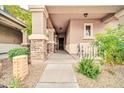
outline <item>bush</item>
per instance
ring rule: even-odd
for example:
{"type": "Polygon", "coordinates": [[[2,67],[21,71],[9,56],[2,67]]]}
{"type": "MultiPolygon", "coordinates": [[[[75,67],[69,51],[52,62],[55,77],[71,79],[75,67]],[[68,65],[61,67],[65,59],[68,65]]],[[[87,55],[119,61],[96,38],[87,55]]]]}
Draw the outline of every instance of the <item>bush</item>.
{"type": "Polygon", "coordinates": [[[16,56],[23,55],[29,55],[30,52],[28,48],[12,48],[14,49],[10,49],[8,53],[8,56],[11,61],[12,61],[12,58],[16,56]]]}
{"type": "Polygon", "coordinates": [[[10,88],[20,88],[20,83],[21,83],[20,79],[13,79],[10,83],[10,88]]]}
{"type": "Polygon", "coordinates": [[[97,78],[98,74],[100,74],[100,70],[99,66],[94,64],[93,61],[93,59],[89,58],[83,58],[79,63],[78,67],[77,68],[77,72],[78,72],[85,75],[90,78],[95,79],[97,78]]]}
{"type": "Polygon", "coordinates": [[[106,29],[105,33],[100,33],[96,35],[96,40],[94,44],[97,46],[98,46],[98,53],[100,57],[104,60],[105,60],[106,63],[115,64],[122,64],[124,61],[124,34],[123,27],[122,25],[118,25],[114,27],[110,27],[106,28],[106,29]]]}

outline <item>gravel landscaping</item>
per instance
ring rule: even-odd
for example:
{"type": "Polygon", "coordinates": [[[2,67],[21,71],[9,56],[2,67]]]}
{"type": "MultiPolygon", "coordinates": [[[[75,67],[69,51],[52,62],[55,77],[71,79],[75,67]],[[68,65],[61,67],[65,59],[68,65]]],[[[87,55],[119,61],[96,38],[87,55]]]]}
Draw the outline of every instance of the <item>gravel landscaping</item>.
{"type": "Polygon", "coordinates": [[[12,79],[12,63],[10,62],[6,59],[2,60],[0,60],[0,61],[2,64],[2,69],[0,79],[0,84],[2,84],[8,86],[9,86],[9,84],[12,79]]]}
{"type": "MultiPolygon", "coordinates": [[[[21,87],[26,88],[31,88],[35,87],[42,74],[42,72],[43,72],[46,65],[45,63],[39,63],[41,62],[34,64],[33,65],[29,65],[29,70],[30,74],[28,75],[26,79],[21,82],[21,87]]],[[[6,85],[9,86],[10,82],[11,81],[13,76],[12,75],[12,71],[13,67],[12,69],[12,63],[10,62],[6,59],[0,61],[2,64],[2,72],[0,78],[0,84],[6,85]]]]}
{"type": "MultiPolygon", "coordinates": [[[[79,87],[84,88],[123,88],[124,86],[124,65],[115,65],[113,69],[110,72],[107,68],[110,66],[106,67],[105,65],[102,65],[102,71],[100,75],[99,74],[96,80],[95,80],[88,78],[84,75],[80,74],[75,71],[75,75],[77,79],[77,81],[79,85],[79,87]]],[[[30,73],[25,80],[21,82],[21,87],[26,88],[31,88],[35,87],[41,76],[46,66],[46,64],[44,63],[38,62],[32,65],[29,65],[30,71],[29,71],[30,73]]],[[[6,85],[9,86],[9,84],[12,79],[12,63],[10,62],[6,59],[5,59],[1,61],[0,61],[2,64],[2,72],[0,78],[0,84],[6,85]]]]}
{"type": "Polygon", "coordinates": [[[99,74],[96,80],[95,80],[88,78],[85,76],[76,72],[75,73],[78,83],[81,88],[123,88],[124,86],[124,65],[115,65],[113,69],[110,71],[107,70],[105,65],[102,66],[102,71],[100,75],[99,74]],[[112,70],[112,74],[111,72],[112,70]]]}
{"type": "Polygon", "coordinates": [[[36,64],[30,65],[30,73],[28,77],[22,82],[22,87],[27,88],[34,88],[38,82],[46,66],[46,65],[47,64],[43,63],[39,62],[41,63],[37,62],[36,64]]]}

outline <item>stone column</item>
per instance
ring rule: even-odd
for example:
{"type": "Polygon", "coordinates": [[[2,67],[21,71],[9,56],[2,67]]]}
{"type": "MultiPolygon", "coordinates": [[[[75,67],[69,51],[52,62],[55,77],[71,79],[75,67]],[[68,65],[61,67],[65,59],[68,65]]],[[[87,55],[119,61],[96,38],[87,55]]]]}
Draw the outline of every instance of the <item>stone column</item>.
{"type": "Polygon", "coordinates": [[[32,34],[33,35],[29,36],[29,38],[31,41],[30,49],[31,55],[31,63],[34,63],[39,61],[40,62],[45,60],[47,56],[47,41],[48,39],[45,34],[46,30],[46,21],[48,17],[48,14],[46,9],[45,6],[40,6],[36,5],[36,7],[34,4],[33,6],[29,6],[30,10],[31,12],[32,10],[32,34]]]}
{"type": "Polygon", "coordinates": [[[49,53],[54,53],[55,51],[55,45],[54,36],[55,30],[53,29],[48,29],[49,35],[49,39],[48,46],[49,50],[48,48],[49,53]]]}
{"type": "Polygon", "coordinates": [[[58,50],[57,43],[57,35],[54,36],[55,46],[55,52],[59,51],[58,50]]]}

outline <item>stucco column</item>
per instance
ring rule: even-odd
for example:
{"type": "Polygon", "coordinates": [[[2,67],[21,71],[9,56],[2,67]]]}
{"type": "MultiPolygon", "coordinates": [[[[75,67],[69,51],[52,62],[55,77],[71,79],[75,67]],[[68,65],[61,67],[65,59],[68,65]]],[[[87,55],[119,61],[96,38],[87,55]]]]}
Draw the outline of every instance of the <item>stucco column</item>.
{"type": "Polygon", "coordinates": [[[55,29],[48,29],[49,37],[48,47],[49,49],[48,48],[49,53],[54,53],[55,49],[55,44],[54,37],[55,29]]]}
{"type": "Polygon", "coordinates": [[[30,49],[31,55],[31,61],[32,63],[40,61],[40,62],[45,60],[47,56],[47,41],[48,39],[45,34],[46,30],[46,21],[48,17],[48,14],[46,9],[45,6],[38,6],[32,5],[34,6],[29,6],[30,10],[32,13],[32,34],[33,35],[29,36],[29,38],[31,41],[30,49]]]}
{"type": "Polygon", "coordinates": [[[30,45],[28,41],[28,36],[27,32],[22,30],[21,33],[22,31],[22,44],[20,44],[24,47],[29,47],[30,45]]]}

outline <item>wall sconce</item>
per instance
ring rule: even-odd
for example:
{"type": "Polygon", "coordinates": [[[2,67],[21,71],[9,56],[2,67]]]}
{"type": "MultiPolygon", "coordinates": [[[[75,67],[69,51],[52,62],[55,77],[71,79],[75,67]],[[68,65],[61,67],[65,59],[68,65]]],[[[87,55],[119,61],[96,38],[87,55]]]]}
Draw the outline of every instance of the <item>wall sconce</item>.
{"type": "Polygon", "coordinates": [[[84,13],[84,17],[87,17],[88,15],[88,13],[84,13]]]}
{"type": "Polygon", "coordinates": [[[62,30],[62,27],[58,28],[61,30],[62,30]]]}

